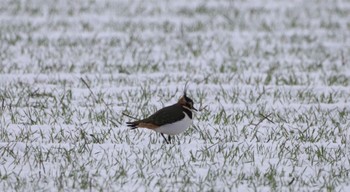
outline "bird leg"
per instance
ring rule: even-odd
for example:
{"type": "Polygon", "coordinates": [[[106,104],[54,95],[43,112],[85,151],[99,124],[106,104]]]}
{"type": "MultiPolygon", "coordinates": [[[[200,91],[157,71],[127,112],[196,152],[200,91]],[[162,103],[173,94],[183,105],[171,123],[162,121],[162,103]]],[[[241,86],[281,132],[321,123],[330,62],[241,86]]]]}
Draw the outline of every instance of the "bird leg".
{"type": "Polygon", "coordinates": [[[171,142],[171,135],[168,135],[168,140],[170,144],[171,142]]]}
{"type": "Polygon", "coordinates": [[[164,139],[167,144],[170,144],[170,140],[168,141],[162,132],[161,135],[164,139]]]}

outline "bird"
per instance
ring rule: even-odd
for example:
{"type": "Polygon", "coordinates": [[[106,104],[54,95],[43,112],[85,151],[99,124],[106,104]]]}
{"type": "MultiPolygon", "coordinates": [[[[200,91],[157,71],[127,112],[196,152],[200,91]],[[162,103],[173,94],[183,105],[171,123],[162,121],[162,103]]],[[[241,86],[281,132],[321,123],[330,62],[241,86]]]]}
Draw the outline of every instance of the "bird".
{"type": "Polygon", "coordinates": [[[125,123],[132,129],[143,128],[147,128],[160,133],[164,139],[167,144],[171,144],[171,136],[173,136],[181,133],[191,126],[193,119],[193,112],[198,111],[194,106],[193,100],[186,95],[186,91],[185,90],[183,96],[179,99],[177,103],[163,108],[157,111],[153,114],[146,118],[139,120],[125,123]],[[168,140],[164,135],[164,134],[168,135],[168,140]]]}

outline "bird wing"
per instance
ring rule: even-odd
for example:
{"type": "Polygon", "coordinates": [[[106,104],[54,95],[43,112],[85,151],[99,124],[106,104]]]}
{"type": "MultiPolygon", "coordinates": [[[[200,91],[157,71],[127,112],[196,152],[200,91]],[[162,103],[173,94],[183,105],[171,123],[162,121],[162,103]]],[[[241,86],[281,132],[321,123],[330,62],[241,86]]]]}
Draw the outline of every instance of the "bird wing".
{"type": "Polygon", "coordinates": [[[173,123],[185,117],[185,114],[184,114],[181,106],[177,104],[175,104],[161,109],[153,114],[149,117],[141,121],[145,123],[150,123],[154,124],[158,126],[163,126],[161,125],[173,123]]]}

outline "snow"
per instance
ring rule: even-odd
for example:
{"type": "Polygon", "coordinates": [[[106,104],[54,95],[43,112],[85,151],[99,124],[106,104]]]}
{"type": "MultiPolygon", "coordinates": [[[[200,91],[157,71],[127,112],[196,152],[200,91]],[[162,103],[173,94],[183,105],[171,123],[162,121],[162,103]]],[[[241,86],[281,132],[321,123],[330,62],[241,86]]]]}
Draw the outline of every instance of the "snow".
{"type": "Polygon", "coordinates": [[[298,191],[327,190],[348,191],[350,186],[349,169],[350,165],[349,130],[350,39],[349,20],[350,2],[343,0],[332,2],[314,0],[289,2],[272,0],[254,1],[183,1],[124,1],[58,1],[27,0],[23,1],[3,1],[0,8],[0,191],[101,191],[298,191]],[[188,95],[195,100],[195,107],[201,109],[194,117],[193,125],[174,139],[175,144],[166,145],[158,133],[147,129],[129,130],[124,123],[132,119],[122,114],[143,118],[163,107],[175,103],[182,94],[187,83],[188,95]]]}

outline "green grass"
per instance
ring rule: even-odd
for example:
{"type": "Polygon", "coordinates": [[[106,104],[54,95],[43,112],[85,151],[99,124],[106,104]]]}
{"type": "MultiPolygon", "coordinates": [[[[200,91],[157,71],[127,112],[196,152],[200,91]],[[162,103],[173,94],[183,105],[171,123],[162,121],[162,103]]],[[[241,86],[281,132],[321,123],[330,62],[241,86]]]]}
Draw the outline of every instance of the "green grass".
{"type": "Polygon", "coordinates": [[[349,3],[343,0],[332,4],[317,0],[303,3],[270,1],[263,3],[250,1],[238,2],[126,2],[96,1],[55,3],[36,0],[23,3],[14,1],[0,5],[0,169],[0,189],[4,191],[69,191],[73,190],[100,191],[272,191],[347,191],[349,187],[349,93],[349,48],[348,44],[349,26],[347,19],[349,3]],[[174,144],[166,145],[159,134],[145,129],[129,130],[124,123],[133,119],[128,116],[143,118],[163,107],[174,103],[182,95],[185,85],[188,85],[188,94],[200,110],[195,116],[193,124],[187,131],[175,137],[174,144]]]}

